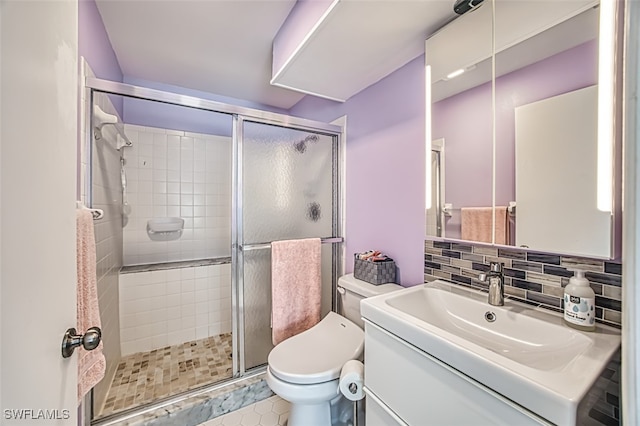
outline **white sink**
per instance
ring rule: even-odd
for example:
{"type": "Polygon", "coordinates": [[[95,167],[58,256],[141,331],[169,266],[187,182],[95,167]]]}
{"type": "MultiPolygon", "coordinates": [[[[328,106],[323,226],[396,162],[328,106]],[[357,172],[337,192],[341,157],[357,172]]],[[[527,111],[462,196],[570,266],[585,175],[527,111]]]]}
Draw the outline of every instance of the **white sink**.
{"type": "Polygon", "coordinates": [[[556,424],[575,424],[578,406],[620,345],[619,330],[598,324],[596,332],[582,332],[568,327],[563,321],[561,314],[506,299],[504,306],[490,306],[486,293],[465,289],[440,280],[363,300],[361,308],[363,317],[528,409],[556,424]]]}

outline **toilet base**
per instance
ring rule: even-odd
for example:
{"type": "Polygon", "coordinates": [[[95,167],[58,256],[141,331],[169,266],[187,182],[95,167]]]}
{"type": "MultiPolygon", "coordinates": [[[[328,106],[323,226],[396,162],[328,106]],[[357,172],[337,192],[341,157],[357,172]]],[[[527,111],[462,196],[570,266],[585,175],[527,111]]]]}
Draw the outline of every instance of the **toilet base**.
{"type": "Polygon", "coordinates": [[[315,404],[292,403],[291,406],[288,419],[288,426],[328,426],[332,425],[330,403],[326,401],[315,404]]]}
{"type": "Polygon", "coordinates": [[[274,376],[272,372],[267,367],[266,381],[272,391],[291,404],[288,420],[288,426],[332,426],[334,423],[334,417],[344,417],[338,414],[339,411],[344,411],[344,404],[342,400],[346,400],[338,391],[338,380],[334,380],[317,384],[309,384],[303,385],[286,382],[274,376]]]}

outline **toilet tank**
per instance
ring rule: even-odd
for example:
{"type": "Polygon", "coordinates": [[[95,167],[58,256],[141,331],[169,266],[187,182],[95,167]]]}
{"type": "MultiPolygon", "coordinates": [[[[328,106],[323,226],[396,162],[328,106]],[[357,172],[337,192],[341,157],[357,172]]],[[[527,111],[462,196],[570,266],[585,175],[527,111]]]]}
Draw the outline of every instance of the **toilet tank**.
{"type": "Polygon", "coordinates": [[[339,278],[337,288],[340,301],[338,313],[350,320],[361,328],[364,328],[364,324],[361,318],[360,309],[360,301],[365,298],[382,294],[397,290],[404,288],[397,284],[388,284],[374,285],[364,281],[355,278],[352,273],[339,278]]]}

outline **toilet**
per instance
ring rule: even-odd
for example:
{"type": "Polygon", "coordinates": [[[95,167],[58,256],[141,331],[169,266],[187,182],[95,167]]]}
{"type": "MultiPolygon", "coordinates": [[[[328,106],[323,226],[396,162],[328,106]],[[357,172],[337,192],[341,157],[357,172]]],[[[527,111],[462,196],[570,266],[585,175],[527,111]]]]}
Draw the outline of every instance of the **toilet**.
{"type": "Polygon", "coordinates": [[[339,278],[337,290],[340,296],[340,313],[330,312],[317,324],[311,328],[278,344],[269,354],[266,381],[273,392],[291,403],[288,426],[330,426],[336,416],[335,411],[332,419],[332,406],[337,406],[340,399],[347,401],[337,390],[342,366],[348,361],[354,359],[362,359],[364,344],[363,322],[360,315],[360,301],[365,298],[401,289],[397,284],[374,285],[355,278],[350,274],[339,278]]]}

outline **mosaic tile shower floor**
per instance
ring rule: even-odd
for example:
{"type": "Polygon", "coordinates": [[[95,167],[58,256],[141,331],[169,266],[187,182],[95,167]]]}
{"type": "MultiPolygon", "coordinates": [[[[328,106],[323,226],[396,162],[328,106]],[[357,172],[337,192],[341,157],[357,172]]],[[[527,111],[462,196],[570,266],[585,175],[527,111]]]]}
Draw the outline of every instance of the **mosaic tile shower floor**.
{"type": "Polygon", "coordinates": [[[118,366],[106,399],[105,406],[99,416],[102,417],[152,402],[209,384],[230,378],[232,374],[232,342],[230,333],[170,346],[147,352],[136,353],[122,358],[118,366]]]}

